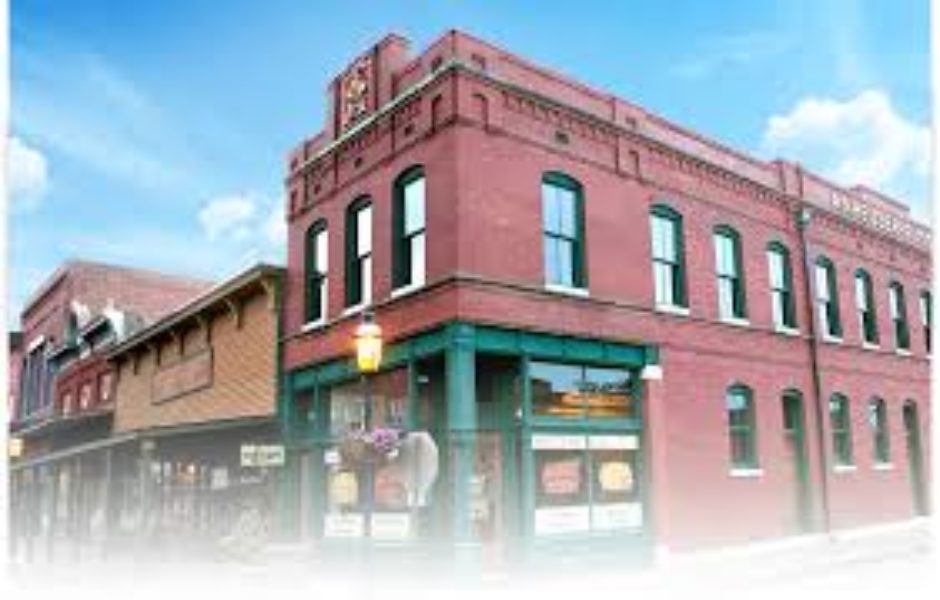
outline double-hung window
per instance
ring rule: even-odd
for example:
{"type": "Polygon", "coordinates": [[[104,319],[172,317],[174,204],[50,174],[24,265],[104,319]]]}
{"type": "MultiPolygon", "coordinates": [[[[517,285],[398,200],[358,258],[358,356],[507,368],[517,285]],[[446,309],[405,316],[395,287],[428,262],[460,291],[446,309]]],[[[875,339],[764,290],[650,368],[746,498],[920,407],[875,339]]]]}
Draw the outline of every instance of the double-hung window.
{"type": "Polygon", "coordinates": [[[852,427],[849,400],[841,394],[834,394],[829,401],[829,410],[834,462],[835,466],[850,466],[854,464],[852,439],[852,427]]]}
{"type": "Polygon", "coordinates": [[[587,288],[584,261],[583,193],[579,183],[568,177],[554,172],[543,177],[541,189],[543,222],[543,255],[546,285],[565,288],[582,289],[587,288]]]}
{"type": "Polygon", "coordinates": [[[842,339],[842,330],[838,297],[838,291],[835,267],[833,263],[825,257],[820,257],[815,264],[816,302],[821,329],[825,338],[836,339],[842,339]]]}
{"type": "Polygon", "coordinates": [[[669,207],[658,205],[652,208],[650,218],[652,249],[652,263],[656,306],[686,308],[687,304],[684,265],[684,245],[681,215],[669,207]]]}
{"type": "Polygon", "coordinates": [[[395,183],[393,193],[393,225],[394,229],[393,266],[393,287],[397,289],[422,286],[425,282],[426,256],[426,186],[423,170],[419,167],[413,167],[399,176],[395,183]]]}
{"type": "Polygon", "coordinates": [[[320,219],[312,225],[306,232],[305,245],[305,322],[310,323],[317,323],[325,320],[327,315],[328,280],[328,236],[326,222],[320,219]]]}
{"type": "Polygon", "coordinates": [[[903,286],[897,282],[892,282],[889,287],[889,304],[890,314],[894,327],[896,348],[900,350],[909,350],[910,346],[909,332],[903,286]]]}
{"type": "Polygon", "coordinates": [[[746,319],[745,290],[740,237],[736,231],[726,226],[719,226],[714,233],[714,240],[716,255],[716,269],[718,294],[719,316],[723,319],[746,319]]]}
{"type": "Polygon", "coordinates": [[[869,424],[871,428],[873,437],[873,459],[876,464],[883,464],[890,463],[890,450],[886,407],[883,399],[875,398],[869,402],[869,424]]]}
{"type": "Polygon", "coordinates": [[[779,329],[796,329],[795,307],[792,274],[789,252],[784,246],[778,243],[772,243],[767,250],[770,283],[772,316],[775,327],[779,329]]]}
{"type": "Polygon", "coordinates": [[[756,421],[752,391],[744,386],[737,385],[730,388],[726,394],[726,403],[730,449],[730,460],[732,469],[757,469],[758,463],[756,436],[756,421]]]}
{"type": "Polygon", "coordinates": [[[920,312],[921,322],[923,329],[925,348],[926,353],[930,354],[932,350],[932,294],[926,290],[921,292],[919,300],[920,306],[920,312]]]}
{"type": "Polygon", "coordinates": [[[370,304],[372,297],[372,207],[369,198],[361,198],[351,204],[347,211],[346,220],[346,307],[352,307],[370,304]]]}
{"type": "Polygon", "coordinates": [[[870,275],[860,268],[855,275],[855,290],[856,302],[862,339],[865,344],[874,345],[878,344],[879,338],[874,300],[873,287],[870,275]]]}

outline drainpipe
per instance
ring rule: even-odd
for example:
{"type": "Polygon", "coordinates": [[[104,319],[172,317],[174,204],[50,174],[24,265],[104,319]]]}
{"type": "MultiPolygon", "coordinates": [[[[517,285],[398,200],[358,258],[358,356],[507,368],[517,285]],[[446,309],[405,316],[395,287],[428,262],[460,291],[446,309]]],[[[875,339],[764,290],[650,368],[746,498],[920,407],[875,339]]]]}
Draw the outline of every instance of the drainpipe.
{"type": "Polygon", "coordinates": [[[804,298],[807,308],[808,320],[810,357],[813,385],[814,407],[818,455],[821,472],[820,483],[820,496],[822,512],[822,530],[827,533],[831,532],[829,482],[830,470],[825,440],[824,423],[825,411],[819,364],[819,349],[816,317],[811,284],[812,266],[812,259],[810,255],[806,235],[806,230],[812,220],[812,210],[808,207],[802,205],[796,216],[797,227],[802,257],[804,298]]]}

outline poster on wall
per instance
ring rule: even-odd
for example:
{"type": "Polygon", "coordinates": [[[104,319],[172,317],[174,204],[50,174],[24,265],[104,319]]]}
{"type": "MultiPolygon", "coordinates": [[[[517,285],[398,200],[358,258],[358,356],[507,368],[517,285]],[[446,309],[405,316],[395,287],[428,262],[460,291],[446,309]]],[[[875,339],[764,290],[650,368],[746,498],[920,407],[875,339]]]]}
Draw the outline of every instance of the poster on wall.
{"type": "Polygon", "coordinates": [[[333,538],[360,538],[364,536],[364,516],[359,513],[331,513],[324,516],[324,537],[333,538]]]}
{"type": "Polygon", "coordinates": [[[641,503],[618,503],[614,504],[601,504],[593,506],[591,512],[591,518],[593,529],[598,530],[613,530],[636,529],[643,527],[643,512],[641,503]]]}
{"type": "Polygon", "coordinates": [[[372,517],[371,530],[371,534],[374,539],[387,540],[405,540],[409,538],[411,533],[411,519],[409,514],[405,513],[374,513],[372,517]]]}
{"type": "Polygon", "coordinates": [[[539,535],[547,535],[585,532],[590,529],[590,508],[584,504],[576,506],[570,506],[539,508],[535,510],[535,532],[539,535]]]}

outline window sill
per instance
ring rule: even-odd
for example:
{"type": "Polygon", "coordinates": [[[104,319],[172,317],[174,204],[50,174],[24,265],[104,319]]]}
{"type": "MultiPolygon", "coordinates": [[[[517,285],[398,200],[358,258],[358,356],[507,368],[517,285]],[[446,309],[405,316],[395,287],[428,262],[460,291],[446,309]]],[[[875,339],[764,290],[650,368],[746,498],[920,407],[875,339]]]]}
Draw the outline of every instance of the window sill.
{"type": "Polygon", "coordinates": [[[830,344],[841,345],[844,343],[844,339],[841,337],[836,337],[824,334],[822,338],[822,342],[830,344]]]}
{"type": "Polygon", "coordinates": [[[910,350],[899,348],[898,347],[895,351],[896,354],[900,356],[908,357],[912,356],[912,352],[910,350]]]}
{"type": "Polygon", "coordinates": [[[862,346],[863,350],[876,351],[880,350],[880,345],[878,344],[863,341],[862,346]]]}
{"type": "Polygon", "coordinates": [[[345,317],[357,314],[361,312],[365,309],[367,305],[364,302],[345,308],[342,313],[342,316],[345,317]]]}
{"type": "Polygon", "coordinates": [[[857,471],[857,466],[853,464],[848,465],[835,465],[833,468],[833,472],[838,474],[839,473],[849,473],[857,471]]]}
{"type": "Polygon", "coordinates": [[[730,476],[734,478],[753,478],[762,477],[765,471],[761,468],[741,468],[732,468],[729,473],[730,476]]]}
{"type": "Polygon", "coordinates": [[[546,291],[554,293],[578,297],[589,297],[589,291],[585,288],[578,288],[561,285],[547,283],[545,286],[546,291]]]}
{"type": "Polygon", "coordinates": [[[389,296],[393,299],[395,299],[409,295],[416,292],[424,287],[424,282],[416,284],[411,284],[394,289],[389,296]]]}
{"type": "Polygon", "coordinates": [[[310,332],[325,327],[326,323],[325,319],[318,319],[320,320],[307,322],[302,325],[300,331],[304,333],[310,332]]]}
{"type": "Polygon", "coordinates": [[[878,471],[889,471],[894,469],[894,464],[890,462],[884,463],[874,463],[872,469],[878,471]]]}
{"type": "Polygon", "coordinates": [[[741,327],[750,327],[750,321],[744,318],[728,317],[721,317],[720,320],[723,323],[734,326],[741,327]]]}
{"type": "Polygon", "coordinates": [[[690,308],[677,305],[665,304],[656,304],[655,309],[656,312],[678,316],[688,317],[690,314],[690,308]]]}
{"type": "Polygon", "coordinates": [[[798,329],[780,325],[776,325],[774,331],[779,334],[795,337],[800,337],[800,330],[798,329]]]}

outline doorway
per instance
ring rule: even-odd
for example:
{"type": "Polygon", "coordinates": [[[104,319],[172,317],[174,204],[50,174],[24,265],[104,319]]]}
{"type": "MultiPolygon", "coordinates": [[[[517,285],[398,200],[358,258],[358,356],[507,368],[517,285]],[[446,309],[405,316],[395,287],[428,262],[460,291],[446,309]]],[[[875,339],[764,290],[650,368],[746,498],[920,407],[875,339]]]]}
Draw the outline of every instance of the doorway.
{"type": "Polygon", "coordinates": [[[903,418],[907,451],[909,479],[911,483],[915,514],[919,516],[927,515],[927,507],[925,483],[918,412],[916,402],[908,400],[903,407],[903,418]]]}
{"type": "Polygon", "coordinates": [[[805,420],[802,397],[799,393],[791,391],[784,394],[782,404],[786,461],[795,492],[795,503],[794,522],[796,530],[801,532],[810,531],[810,518],[811,512],[809,490],[809,477],[805,438],[805,420]]]}

